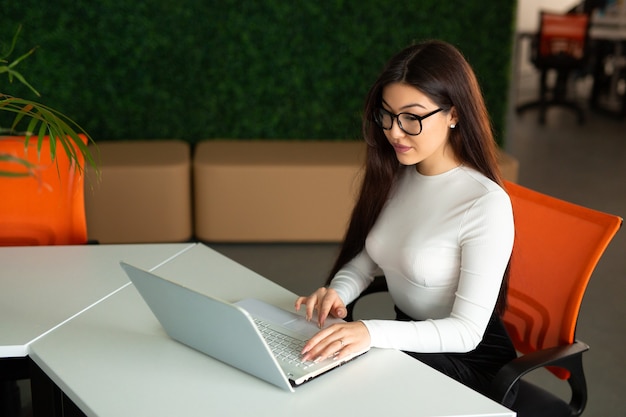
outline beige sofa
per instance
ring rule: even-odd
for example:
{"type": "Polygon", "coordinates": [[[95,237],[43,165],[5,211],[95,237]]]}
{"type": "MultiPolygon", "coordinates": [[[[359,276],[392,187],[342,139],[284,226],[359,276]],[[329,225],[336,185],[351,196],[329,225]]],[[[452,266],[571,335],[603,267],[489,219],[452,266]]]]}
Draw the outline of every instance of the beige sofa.
{"type": "MultiPolygon", "coordinates": [[[[234,242],[335,242],[342,240],[356,197],[360,181],[360,174],[365,155],[365,145],[361,142],[302,141],[205,141],[198,144],[193,159],[195,231],[196,238],[203,241],[234,242]]],[[[505,153],[500,153],[499,162],[505,178],[516,182],[518,168],[517,161],[505,153]]]]}
{"type": "Polygon", "coordinates": [[[93,149],[100,168],[100,179],[96,179],[94,169],[88,169],[85,194],[85,205],[87,221],[88,238],[103,243],[131,243],[176,242],[192,239],[193,233],[191,178],[191,148],[188,143],[177,140],[142,140],[137,141],[103,142],[93,149]]]}
{"type": "MultiPolygon", "coordinates": [[[[173,242],[192,239],[208,242],[337,242],[342,239],[358,190],[362,165],[365,157],[365,148],[363,142],[328,141],[210,140],[202,141],[193,148],[187,143],[175,140],[104,142],[98,145],[101,181],[94,181],[92,170],[87,181],[86,206],[89,238],[104,243],[173,242]]],[[[500,153],[499,162],[505,178],[516,182],[519,167],[516,160],[505,153],[500,153]]]]}

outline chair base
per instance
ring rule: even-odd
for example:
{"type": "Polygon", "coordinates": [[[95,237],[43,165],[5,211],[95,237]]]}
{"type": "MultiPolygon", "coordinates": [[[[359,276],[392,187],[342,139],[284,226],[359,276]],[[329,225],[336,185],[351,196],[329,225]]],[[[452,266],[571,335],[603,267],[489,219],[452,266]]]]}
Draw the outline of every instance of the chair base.
{"type": "Polygon", "coordinates": [[[535,101],[523,104],[516,108],[516,112],[518,115],[530,109],[539,109],[539,123],[543,125],[546,121],[546,115],[548,107],[560,107],[572,110],[577,113],[577,119],[579,126],[585,123],[585,113],[580,106],[573,102],[557,100],[550,100],[548,101],[535,101]]]}
{"type": "Polygon", "coordinates": [[[518,115],[529,109],[535,108],[539,108],[539,123],[543,125],[546,120],[546,112],[549,107],[561,107],[576,111],[579,125],[584,124],[585,116],[583,109],[575,102],[567,99],[567,86],[572,70],[568,68],[554,68],[546,67],[541,69],[539,84],[539,99],[531,102],[520,105],[515,109],[518,115]],[[548,80],[548,73],[552,71],[556,71],[556,80],[553,85],[549,85],[548,80]]]}

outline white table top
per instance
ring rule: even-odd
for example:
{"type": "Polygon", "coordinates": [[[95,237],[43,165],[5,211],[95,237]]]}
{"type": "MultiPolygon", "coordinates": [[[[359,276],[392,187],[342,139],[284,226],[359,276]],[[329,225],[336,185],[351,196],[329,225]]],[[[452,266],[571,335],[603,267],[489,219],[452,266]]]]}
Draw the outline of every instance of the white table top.
{"type": "MultiPolygon", "coordinates": [[[[180,344],[168,337],[132,285],[124,288],[30,345],[30,356],[63,391],[89,416],[204,416],[209,415],[300,416],[326,414],[345,416],[353,415],[366,416],[514,416],[514,413],[398,351],[374,349],[362,357],[306,384],[289,393],[180,344]]],[[[294,303],[295,295],[202,245],[197,245],[157,268],[155,273],[203,292],[234,301],[252,295],[288,308],[294,303]]]]}
{"type": "Polygon", "coordinates": [[[28,344],[130,282],[118,265],[119,260],[125,258],[147,269],[157,266],[161,262],[194,245],[188,244],[153,244],[149,245],[95,245],[73,246],[23,247],[0,247],[0,357],[26,357],[28,344]]]}

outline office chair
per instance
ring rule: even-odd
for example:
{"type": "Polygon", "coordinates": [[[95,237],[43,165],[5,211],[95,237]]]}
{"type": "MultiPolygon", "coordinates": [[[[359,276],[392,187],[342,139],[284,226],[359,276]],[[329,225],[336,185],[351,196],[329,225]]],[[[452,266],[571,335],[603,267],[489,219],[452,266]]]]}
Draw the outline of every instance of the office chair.
{"type": "Polygon", "coordinates": [[[556,106],[568,108],[576,111],[579,124],[583,124],[585,118],[583,109],[575,101],[567,98],[567,85],[571,75],[584,69],[586,62],[589,25],[589,15],[582,13],[559,14],[541,11],[538,35],[533,40],[531,46],[531,62],[540,71],[539,96],[537,100],[520,105],[515,109],[518,114],[532,108],[539,108],[539,124],[545,124],[547,107],[556,106]],[[548,76],[551,71],[556,71],[556,80],[552,86],[548,85],[548,76]]]}
{"type": "MultiPolygon", "coordinates": [[[[0,205],[0,246],[63,245],[87,243],[87,232],[84,202],[84,175],[69,160],[65,152],[59,149],[54,163],[51,159],[49,138],[45,137],[39,151],[37,137],[32,137],[25,148],[24,137],[0,137],[0,155],[9,155],[27,160],[33,167],[28,168],[6,160],[0,161],[0,171],[14,171],[24,174],[30,171],[31,175],[11,177],[0,175],[0,194],[2,198],[0,205]]],[[[82,155],[77,151],[78,162],[82,165],[82,155]]],[[[81,136],[85,143],[87,137],[81,136]]]]}
{"type": "MultiPolygon", "coordinates": [[[[587,284],[596,265],[610,242],[621,226],[622,218],[593,210],[545,195],[507,181],[505,185],[511,199],[515,222],[515,241],[510,266],[508,296],[503,321],[520,356],[501,369],[492,382],[491,398],[518,412],[518,417],[565,416],[579,416],[584,410],[587,399],[587,389],[582,363],[582,355],[590,347],[574,338],[578,315],[587,284]],[[572,395],[569,403],[546,390],[521,378],[530,372],[545,367],[556,376],[568,382],[572,395]]],[[[373,284],[356,300],[348,306],[348,319],[352,320],[356,303],[365,294],[387,290],[383,277],[376,277],[373,284]]]]}

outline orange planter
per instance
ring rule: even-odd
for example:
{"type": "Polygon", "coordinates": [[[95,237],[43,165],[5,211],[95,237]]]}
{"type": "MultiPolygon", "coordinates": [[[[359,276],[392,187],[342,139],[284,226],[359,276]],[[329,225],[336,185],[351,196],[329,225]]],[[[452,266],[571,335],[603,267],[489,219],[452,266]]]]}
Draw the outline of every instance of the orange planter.
{"type": "MultiPolygon", "coordinates": [[[[9,155],[29,161],[34,166],[31,170],[32,175],[23,177],[0,177],[0,246],[51,245],[83,244],[87,242],[87,234],[84,204],[84,175],[69,159],[60,144],[57,149],[55,162],[50,159],[49,138],[45,136],[40,156],[37,151],[37,137],[32,137],[27,148],[24,144],[25,137],[13,136],[0,138],[0,155],[9,155]]],[[[28,169],[11,162],[0,162],[0,170],[9,170],[26,173],[28,169]]],[[[78,163],[82,166],[84,161],[79,151],[77,152],[78,163]]],[[[81,134],[81,138],[86,144],[87,138],[81,134]]]]}

